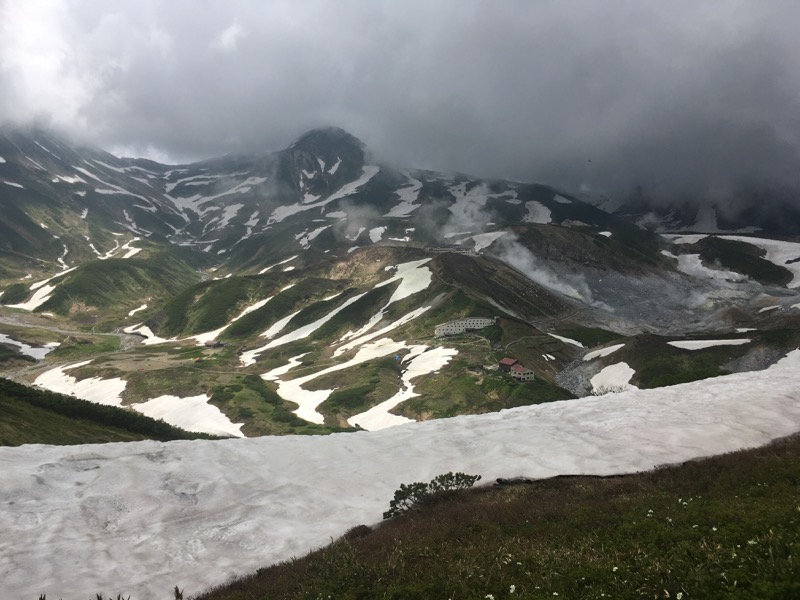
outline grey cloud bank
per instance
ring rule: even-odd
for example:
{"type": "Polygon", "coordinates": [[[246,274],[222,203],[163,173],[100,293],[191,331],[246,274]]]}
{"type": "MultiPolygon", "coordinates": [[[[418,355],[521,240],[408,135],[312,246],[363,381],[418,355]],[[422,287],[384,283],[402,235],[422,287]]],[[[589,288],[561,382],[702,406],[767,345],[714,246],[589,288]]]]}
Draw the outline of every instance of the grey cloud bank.
{"type": "Polygon", "coordinates": [[[741,185],[786,189],[800,188],[797,147],[800,142],[800,42],[793,26],[800,21],[800,3],[785,1],[634,2],[552,1],[325,2],[235,1],[225,2],[60,0],[48,3],[5,0],[0,7],[0,117],[18,121],[41,117],[117,153],[142,154],[173,161],[206,157],[247,148],[280,149],[308,128],[335,123],[361,138],[379,157],[407,166],[526,180],[621,193],[640,183],[655,195],[692,194],[724,198],[741,185]]]}

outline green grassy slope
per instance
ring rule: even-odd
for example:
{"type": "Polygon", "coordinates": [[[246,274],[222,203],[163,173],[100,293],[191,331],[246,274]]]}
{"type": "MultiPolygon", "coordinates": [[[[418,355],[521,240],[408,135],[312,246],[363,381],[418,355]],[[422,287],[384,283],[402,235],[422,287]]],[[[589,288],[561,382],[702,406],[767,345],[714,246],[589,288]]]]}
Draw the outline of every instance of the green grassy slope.
{"type": "MultiPolygon", "coordinates": [[[[625,347],[600,361],[604,364],[627,362],[636,372],[631,383],[641,388],[653,388],[679,384],[729,374],[729,363],[758,352],[785,353],[800,346],[800,331],[796,321],[788,321],[788,326],[770,330],[754,331],[739,334],[723,333],[692,336],[699,340],[718,339],[750,339],[748,343],[740,345],[723,345],[691,350],[677,348],[667,343],[678,338],[644,334],[625,339],[625,347]]],[[[684,337],[680,341],[689,341],[693,338],[684,337]]]]}
{"type": "Polygon", "coordinates": [[[0,377],[0,446],[13,446],[35,443],[61,445],[131,441],[150,439],[165,441],[181,439],[214,439],[214,436],[188,432],[129,410],[95,404],[63,395],[39,390],[18,384],[0,377]]]}
{"type": "Polygon", "coordinates": [[[792,281],[792,273],[786,269],[764,259],[766,251],[753,245],[744,242],[722,239],[715,237],[705,237],[691,247],[698,250],[704,262],[713,266],[717,265],[742,273],[755,280],[766,285],[785,285],[792,281]]]}
{"type": "Polygon", "coordinates": [[[171,252],[156,252],[145,258],[96,260],[84,264],[65,276],[48,301],[36,309],[41,312],[53,312],[63,316],[71,314],[73,319],[80,320],[74,313],[87,311],[89,307],[102,309],[102,320],[114,324],[125,313],[141,304],[144,299],[149,298],[153,301],[164,301],[198,279],[194,269],[171,252]]]}
{"type": "Polygon", "coordinates": [[[264,569],[253,575],[201,595],[196,600],[305,599],[404,599],[417,598],[504,599],[698,598],[753,599],[790,599],[800,597],[800,568],[795,557],[800,546],[800,438],[794,437],[769,446],[629,476],[603,478],[562,477],[525,484],[482,488],[449,494],[374,529],[359,525],[341,540],[306,557],[264,569]]]}

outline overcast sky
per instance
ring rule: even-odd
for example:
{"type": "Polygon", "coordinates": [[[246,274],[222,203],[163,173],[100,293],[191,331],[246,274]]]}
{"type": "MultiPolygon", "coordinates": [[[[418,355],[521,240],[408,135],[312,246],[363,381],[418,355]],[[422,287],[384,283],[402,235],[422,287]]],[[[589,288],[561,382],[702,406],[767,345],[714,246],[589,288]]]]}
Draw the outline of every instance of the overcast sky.
{"type": "Polygon", "coordinates": [[[362,139],[380,157],[401,165],[605,189],[621,189],[639,182],[654,190],[722,194],[742,182],[797,183],[800,134],[800,2],[793,0],[607,0],[402,0],[116,0],[0,0],[0,116],[14,120],[43,119],[79,134],[112,152],[176,161],[208,157],[249,147],[281,149],[312,126],[339,125],[362,139]]]}

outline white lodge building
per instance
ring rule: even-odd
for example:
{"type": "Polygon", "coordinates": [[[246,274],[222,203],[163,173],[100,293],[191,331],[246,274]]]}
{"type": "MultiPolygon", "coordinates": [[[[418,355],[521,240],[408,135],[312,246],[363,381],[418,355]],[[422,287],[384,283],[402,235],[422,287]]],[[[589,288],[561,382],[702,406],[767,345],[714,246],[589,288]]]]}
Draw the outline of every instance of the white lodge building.
{"type": "Polygon", "coordinates": [[[492,318],[478,317],[468,317],[462,319],[441,324],[435,327],[435,337],[442,337],[452,335],[456,335],[464,333],[468,331],[477,330],[485,328],[495,324],[497,317],[492,318]]]}

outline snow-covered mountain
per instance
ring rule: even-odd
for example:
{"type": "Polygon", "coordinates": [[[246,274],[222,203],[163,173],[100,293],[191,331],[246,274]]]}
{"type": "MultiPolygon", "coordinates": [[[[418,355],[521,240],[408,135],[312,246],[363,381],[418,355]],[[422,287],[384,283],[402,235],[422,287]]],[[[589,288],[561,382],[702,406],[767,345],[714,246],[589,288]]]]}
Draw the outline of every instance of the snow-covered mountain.
{"type": "Polygon", "coordinates": [[[15,345],[41,341],[62,345],[41,364],[28,364],[12,344],[7,346],[18,358],[9,373],[24,382],[110,404],[123,405],[193,430],[232,435],[315,433],[366,428],[561,399],[610,386],[651,387],[772,364],[796,341],[800,245],[789,241],[719,235],[661,236],[599,209],[567,193],[539,184],[489,180],[388,166],[369,153],[362,142],[339,128],[311,130],[281,152],[249,152],[176,167],[113,156],[95,148],[74,145],[48,131],[7,129],[0,136],[0,300],[10,328],[4,332],[15,345]],[[494,326],[461,341],[434,337],[437,325],[466,317],[494,318],[494,326]],[[743,343],[689,350],[669,345],[678,339],[740,339],[740,329],[758,329],[743,343]],[[506,353],[536,374],[535,381],[517,385],[496,367],[506,353]],[[582,362],[586,349],[623,340],[624,350],[582,362]],[[676,376],[667,382],[657,374],[664,367],[676,376]]]}
{"type": "Polygon", "coordinates": [[[69,142],[47,130],[4,129],[0,137],[0,376],[100,403],[124,407],[184,428],[233,437],[335,433],[325,438],[291,437],[99,447],[0,449],[4,474],[0,571],[13,597],[99,590],[120,583],[138,598],[156,597],[187,578],[202,586],[308,549],[360,522],[375,520],[397,484],[453,470],[477,471],[486,477],[625,472],[765,442],[800,428],[793,373],[800,344],[800,242],[763,236],[761,221],[730,227],[694,210],[653,232],[635,215],[606,212],[565,191],[540,184],[484,179],[388,166],[345,131],[329,128],[311,131],[279,152],[249,152],[180,166],[123,158],[69,142]],[[437,326],[449,331],[478,321],[482,327],[453,336],[436,336],[437,326]],[[534,380],[518,380],[504,368],[514,363],[534,380]],[[101,579],[111,563],[126,566],[115,579],[101,579]],[[364,492],[355,500],[342,491],[356,487],[364,492]],[[605,391],[623,393],[569,401],[605,391]]]}
{"type": "Polygon", "coordinates": [[[198,249],[215,259],[224,255],[240,266],[292,248],[322,252],[380,242],[402,244],[457,243],[465,247],[486,247],[489,239],[472,237],[515,223],[554,223],[600,231],[612,227],[625,227],[624,223],[546,186],[500,181],[484,181],[464,176],[395,169],[371,159],[360,141],[338,128],[313,130],[282,151],[227,156],[189,165],[167,166],[144,160],[120,159],[95,148],[75,147],[47,131],[6,130],[0,138],[3,226],[6,251],[17,253],[17,269],[24,269],[23,257],[27,256],[75,266],[78,261],[104,257],[115,251],[113,234],[124,234],[198,249]]]}

